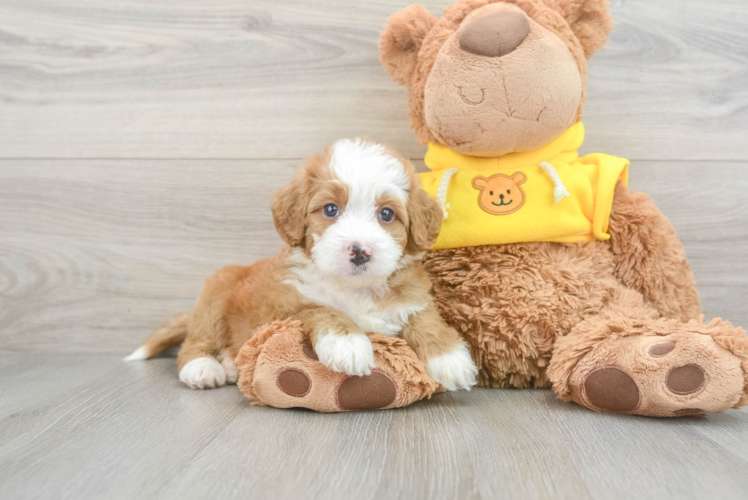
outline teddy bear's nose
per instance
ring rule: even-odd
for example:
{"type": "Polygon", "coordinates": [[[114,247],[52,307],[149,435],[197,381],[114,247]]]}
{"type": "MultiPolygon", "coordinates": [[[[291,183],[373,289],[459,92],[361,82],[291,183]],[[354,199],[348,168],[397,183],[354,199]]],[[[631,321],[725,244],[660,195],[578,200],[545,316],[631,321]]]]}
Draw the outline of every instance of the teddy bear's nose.
{"type": "Polygon", "coordinates": [[[491,57],[501,57],[514,51],[527,37],[531,28],[528,18],[524,13],[508,11],[494,13],[470,22],[462,29],[459,38],[460,49],[473,54],[491,57]]]}

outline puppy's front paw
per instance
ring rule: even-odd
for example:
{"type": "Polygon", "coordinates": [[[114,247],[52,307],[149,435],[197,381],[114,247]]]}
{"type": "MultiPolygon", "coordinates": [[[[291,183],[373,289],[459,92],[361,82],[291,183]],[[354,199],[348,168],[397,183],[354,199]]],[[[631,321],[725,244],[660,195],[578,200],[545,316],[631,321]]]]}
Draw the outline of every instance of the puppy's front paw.
{"type": "Polygon", "coordinates": [[[207,389],[224,386],[226,382],[226,373],[223,366],[213,358],[207,356],[194,359],[187,363],[181,370],[179,374],[179,379],[189,387],[193,389],[207,389]]]}
{"type": "Polygon", "coordinates": [[[449,391],[464,389],[470,390],[476,383],[476,377],[478,373],[478,369],[472,359],[466,346],[463,342],[459,347],[448,353],[429,359],[427,363],[427,372],[440,384],[449,391]]]}
{"type": "Polygon", "coordinates": [[[314,349],[321,363],[333,371],[345,373],[352,376],[366,376],[371,374],[371,369],[375,367],[372,343],[366,335],[362,333],[338,334],[332,332],[320,333],[314,349]]]}

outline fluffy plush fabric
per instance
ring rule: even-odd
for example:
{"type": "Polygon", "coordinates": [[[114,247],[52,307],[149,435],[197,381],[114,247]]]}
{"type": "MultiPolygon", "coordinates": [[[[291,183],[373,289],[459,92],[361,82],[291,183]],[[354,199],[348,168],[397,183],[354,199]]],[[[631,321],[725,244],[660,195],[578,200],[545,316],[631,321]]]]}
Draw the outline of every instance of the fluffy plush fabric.
{"type": "Polygon", "coordinates": [[[376,335],[371,336],[377,368],[370,376],[352,377],[329,370],[317,360],[300,322],[293,320],[273,323],[262,329],[243,346],[236,359],[236,364],[239,371],[238,387],[257,405],[266,405],[280,408],[303,407],[322,412],[334,412],[358,410],[395,408],[405,406],[443,390],[427,373],[416,355],[402,339],[376,335]]]}
{"type": "MultiPolygon", "coordinates": [[[[426,122],[425,90],[438,56],[446,42],[460,27],[462,22],[477,10],[496,4],[515,6],[523,11],[531,19],[564,44],[577,67],[581,85],[581,95],[572,118],[580,119],[583,110],[587,75],[586,59],[604,44],[613,26],[607,0],[463,0],[446,8],[442,18],[438,19],[419,6],[412,6],[392,16],[380,40],[380,58],[388,72],[398,83],[409,86],[410,118],[413,129],[421,143],[440,142],[426,122]]],[[[533,79],[542,79],[544,74],[534,74],[531,79],[519,79],[518,83],[531,84],[533,79]]],[[[521,76],[519,70],[510,73],[521,76]]]]}
{"type": "MultiPolygon", "coordinates": [[[[479,385],[494,387],[553,387],[561,398],[577,402],[596,411],[661,416],[696,415],[746,404],[748,338],[744,331],[720,319],[703,321],[694,279],[674,228],[645,194],[631,192],[621,182],[614,188],[612,206],[607,224],[610,240],[575,243],[551,242],[538,233],[535,242],[494,245],[447,248],[446,244],[428,254],[425,264],[434,284],[434,299],[441,315],[466,338],[479,370],[479,385]]],[[[558,175],[558,159],[537,157],[531,151],[545,151],[578,123],[583,109],[587,76],[586,59],[604,44],[613,26],[607,0],[462,0],[445,9],[440,20],[422,10],[406,10],[392,17],[382,36],[380,58],[395,81],[408,86],[411,124],[421,143],[432,143],[426,165],[441,172],[430,192],[447,210],[447,228],[479,227],[488,232],[509,228],[515,211],[479,210],[482,198],[466,209],[470,196],[450,200],[445,191],[474,183],[488,183],[489,174],[507,179],[548,163],[558,175]],[[460,157],[465,165],[486,165],[492,172],[465,171],[454,159],[460,157]],[[496,228],[476,223],[471,214],[496,217],[496,228]],[[431,151],[447,151],[439,165],[431,151]],[[408,29],[417,20],[430,31],[408,29]],[[521,165],[506,160],[519,155],[521,165]],[[387,41],[398,33],[399,44],[387,41]]],[[[518,185],[500,188],[518,194],[518,185]]],[[[587,161],[572,154],[567,162],[587,161]]],[[[488,244],[467,238],[471,245],[488,244]]]]}
{"type": "MultiPolygon", "coordinates": [[[[434,283],[435,300],[441,315],[467,339],[479,370],[479,385],[493,387],[552,387],[564,399],[575,401],[597,411],[663,416],[680,416],[736,408],[747,403],[748,339],[743,330],[719,319],[703,324],[692,273],[673,228],[648,197],[618,184],[611,219],[611,241],[579,244],[535,243],[457,248],[430,252],[425,264],[434,283]],[[623,380],[630,376],[641,403],[631,408],[605,408],[591,403],[585,395],[585,380],[595,369],[612,366],[621,367],[623,380]],[[668,372],[688,364],[705,373],[705,384],[692,393],[681,395],[667,389],[668,372]],[[648,349],[663,342],[675,344],[671,354],[653,358],[648,349]]],[[[613,378],[612,398],[617,398],[622,381],[613,378]]]]}

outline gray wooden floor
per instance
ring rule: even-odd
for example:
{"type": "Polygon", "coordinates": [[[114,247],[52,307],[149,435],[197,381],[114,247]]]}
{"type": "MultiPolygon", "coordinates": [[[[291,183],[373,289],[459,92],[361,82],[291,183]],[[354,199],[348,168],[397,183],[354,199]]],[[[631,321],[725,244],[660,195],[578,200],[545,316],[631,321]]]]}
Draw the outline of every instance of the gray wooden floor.
{"type": "Polygon", "coordinates": [[[556,399],[550,391],[477,389],[469,392],[442,394],[400,410],[342,414],[318,414],[308,411],[252,407],[234,386],[212,391],[191,391],[177,382],[175,359],[164,358],[145,363],[122,363],[119,356],[103,354],[8,353],[0,356],[3,393],[0,402],[0,490],[3,498],[316,498],[328,499],[589,498],[745,498],[748,490],[748,410],[733,411],[700,419],[657,420],[638,417],[600,415],[556,399]]]}
{"type": "MultiPolygon", "coordinates": [[[[734,411],[701,419],[662,420],[602,415],[557,401],[551,392],[482,390],[441,395],[403,410],[336,415],[251,407],[235,387],[192,393],[177,382],[173,358],[126,365],[120,360],[169,315],[190,309],[206,277],[218,267],[272,255],[280,246],[268,209],[271,193],[286,182],[303,157],[339,137],[363,135],[392,144],[422,167],[423,148],[408,129],[406,92],[387,78],[377,59],[377,36],[389,15],[415,0],[0,0],[0,498],[351,498],[625,498],[748,498],[748,410],[734,411]]],[[[748,2],[740,0],[612,0],[616,28],[607,47],[590,62],[584,153],[597,151],[632,158],[631,186],[649,193],[679,231],[698,281],[705,313],[748,327],[748,2]]],[[[422,2],[435,14],[451,1],[422,2]]]]}

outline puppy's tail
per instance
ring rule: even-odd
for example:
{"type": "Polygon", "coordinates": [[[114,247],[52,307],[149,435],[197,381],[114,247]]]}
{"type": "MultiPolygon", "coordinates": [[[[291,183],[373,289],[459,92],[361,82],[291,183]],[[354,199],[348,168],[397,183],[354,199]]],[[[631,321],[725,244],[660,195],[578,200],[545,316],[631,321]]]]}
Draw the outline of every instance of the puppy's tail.
{"type": "Polygon", "coordinates": [[[124,359],[125,361],[144,360],[155,356],[165,350],[181,344],[186,338],[188,329],[188,325],[191,315],[187,313],[180,313],[169,320],[161,327],[153,332],[141,346],[131,354],[124,359]]]}

